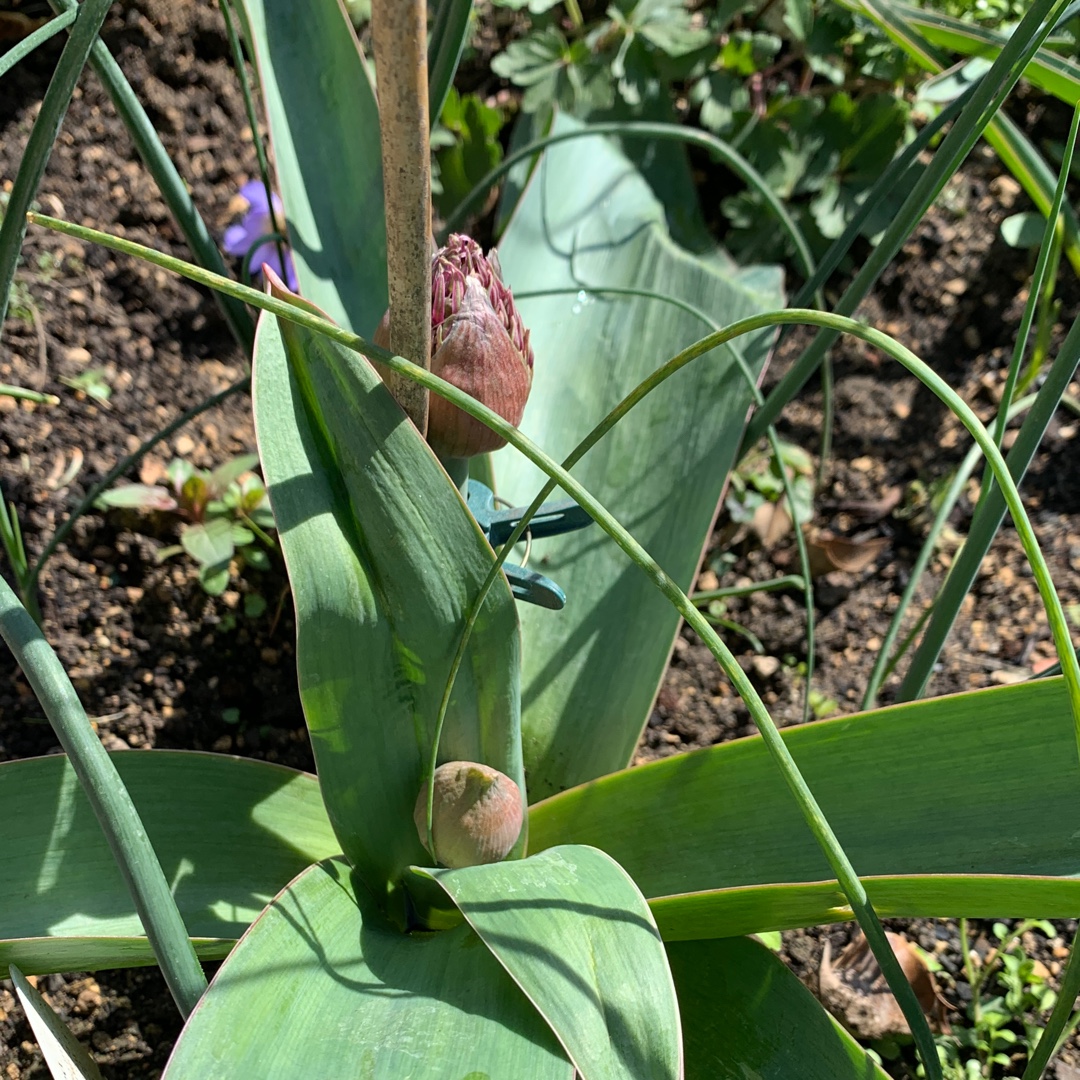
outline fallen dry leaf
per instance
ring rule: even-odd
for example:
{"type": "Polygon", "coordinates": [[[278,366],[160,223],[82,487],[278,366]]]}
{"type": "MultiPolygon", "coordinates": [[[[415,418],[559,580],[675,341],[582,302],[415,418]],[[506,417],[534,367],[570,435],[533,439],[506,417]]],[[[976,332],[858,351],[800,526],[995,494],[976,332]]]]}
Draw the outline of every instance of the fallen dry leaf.
{"type": "Polygon", "coordinates": [[[823,503],[820,509],[838,512],[846,512],[865,521],[875,521],[886,517],[901,504],[903,496],[902,487],[894,485],[884,489],[880,498],[875,500],[847,500],[823,503]]]}
{"type": "MultiPolygon", "coordinates": [[[[858,1039],[875,1040],[898,1034],[910,1034],[910,1029],[863,934],[859,933],[832,964],[830,942],[826,942],[819,970],[819,997],[831,1013],[858,1039]]],[[[944,1002],[939,995],[931,973],[920,956],[903,935],[886,932],[886,937],[925,1013],[939,1030],[947,1031],[944,1002]]]]}
{"type": "Polygon", "coordinates": [[[851,573],[859,573],[869,568],[889,545],[889,540],[884,537],[874,537],[862,540],[844,538],[823,530],[808,537],[807,544],[811,573],[814,578],[835,570],[851,573]]]}
{"type": "Polygon", "coordinates": [[[783,500],[777,503],[765,502],[755,509],[751,523],[751,528],[758,537],[763,547],[767,550],[771,549],[788,534],[792,526],[792,519],[783,500]]]}

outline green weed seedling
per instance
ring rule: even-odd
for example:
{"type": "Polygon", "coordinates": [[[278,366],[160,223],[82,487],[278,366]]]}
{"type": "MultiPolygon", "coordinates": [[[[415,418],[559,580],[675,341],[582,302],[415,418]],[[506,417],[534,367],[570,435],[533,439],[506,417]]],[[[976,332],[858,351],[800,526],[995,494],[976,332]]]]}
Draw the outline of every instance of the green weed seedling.
{"type": "Polygon", "coordinates": [[[939,1052],[946,1080],[991,1080],[1019,1076],[1039,1039],[1041,1028],[1058,997],[1050,982],[1050,973],[1040,961],[1028,955],[1023,942],[1025,935],[1035,930],[1053,939],[1058,933],[1048,921],[1021,920],[1011,929],[1004,922],[995,922],[991,930],[996,943],[980,955],[966,919],[961,921],[960,936],[965,975],[972,994],[962,1017],[951,1020],[951,1032],[938,1037],[939,1052]]]}
{"type": "Polygon", "coordinates": [[[112,395],[112,387],[109,380],[109,371],[105,368],[92,368],[74,377],[61,377],[60,381],[75,391],[82,393],[100,404],[107,405],[112,395]]]}
{"type": "Polygon", "coordinates": [[[254,545],[257,539],[268,549],[277,546],[267,532],[275,527],[264,483],[251,469],[259,462],[254,454],[237,457],[212,471],[200,470],[184,459],[174,459],[166,469],[169,486],[138,484],[122,485],[102,494],[95,504],[99,509],[124,508],[175,514],[182,519],[179,544],[162,548],[158,553],[159,562],[185,552],[199,564],[199,583],[209,595],[220,595],[228,585],[231,562],[238,550],[243,550],[245,565],[264,570],[269,566],[266,550],[254,545]]]}
{"type": "Polygon", "coordinates": [[[781,467],[786,471],[794,499],[794,520],[805,523],[813,517],[814,467],[810,455],[800,447],[792,443],[780,440],[780,459],[766,450],[752,452],[746,456],[732,475],[725,506],[733,521],[739,523],[751,523],[761,508],[770,503],[785,507],[785,490],[781,467]]]}
{"type": "Polygon", "coordinates": [[[964,965],[972,996],[966,1012],[970,1026],[956,1024],[955,1029],[957,1077],[1016,1075],[1038,1040],[1041,1024],[1058,997],[1049,984],[1049,973],[1043,965],[1027,955],[1022,942],[1023,934],[1037,929],[1048,937],[1057,936],[1053,926],[1046,921],[1024,920],[1011,930],[1002,922],[993,923],[993,934],[998,943],[980,960],[965,919],[961,924],[961,945],[964,950],[964,965]],[[973,1059],[978,1065],[977,1072],[972,1065],[973,1059]]]}

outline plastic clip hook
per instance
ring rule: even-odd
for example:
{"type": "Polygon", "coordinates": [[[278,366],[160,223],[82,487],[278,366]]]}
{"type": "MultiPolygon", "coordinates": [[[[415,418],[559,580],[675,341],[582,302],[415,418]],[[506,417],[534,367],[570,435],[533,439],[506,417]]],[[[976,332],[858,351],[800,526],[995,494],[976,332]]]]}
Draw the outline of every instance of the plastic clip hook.
{"type": "MultiPolygon", "coordinates": [[[[504,544],[526,512],[527,507],[497,508],[494,493],[486,485],[470,478],[467,489],[467,505],[492,547],[504,544]]],[[[516,599],[553,610],[561,610],[566,602],[565,594],[558,584],[546,576],[516,564],[505,562],[503,569],[516,599]]],[[[557,535],[582,528],[592,523],[592,518],[574,500],[566,499],[544,504],[529,522],[528,533],[533,539],[557,535]]]]}

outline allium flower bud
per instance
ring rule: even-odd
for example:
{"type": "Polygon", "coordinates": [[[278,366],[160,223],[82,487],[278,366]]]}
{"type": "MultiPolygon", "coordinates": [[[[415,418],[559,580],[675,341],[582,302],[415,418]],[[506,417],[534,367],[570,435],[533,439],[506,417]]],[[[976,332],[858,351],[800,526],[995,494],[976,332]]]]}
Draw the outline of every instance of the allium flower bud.
{"type": "MultiPolygon", "coordinates": [[[[467,236],[454,234],[432,259],[431,371],[495,411],[514,426],[519,425],[532,382],[533,356],[527,331],[515,306],[510,289],[503,284],[496,251],[492,250],[485,258],[479,245],[467,236]]],[[[434,393],[430,398],[428,440],[439,456],[462,458],[495,450],[506,444],[503,438],[434,393]]],[[[389,312],[374,335],[375,343],[389,348],[389,312]]]]}
{"type": "MultiPolygon", "coordinates": [[[[522,799],[519,787],[508,776],[486,765],[470,762],[456,761],[442,764],[435,770],[432,828],[435,851],[432,855],[446,867],[457,868],[501,861],[510,852],[520,835],[523,823],[522,799]]],[[[422,844],[427,848],[426,814],[428,789],[425,783],[415,804],[414,820],[422,844]]]]}

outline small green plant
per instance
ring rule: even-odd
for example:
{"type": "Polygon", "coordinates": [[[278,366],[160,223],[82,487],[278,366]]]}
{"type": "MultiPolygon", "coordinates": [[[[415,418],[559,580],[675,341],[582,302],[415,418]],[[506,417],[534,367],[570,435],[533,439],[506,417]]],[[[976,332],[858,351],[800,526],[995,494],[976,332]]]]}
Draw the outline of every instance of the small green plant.
{"type": "Polygon", "coordinates": [[[945,1075],[950,1080],[973,1080],[1017,1076],[1038,1040],[1042,1023],[1058,998],[1049,981],[1050,973],[1042,963],[1026,953],[1022,938],[1034,929],[1052,939],[1057,932],[1049,922],[1038,920],[1023,920],[1011,929],[1005,923],[995,922],[992,929],[996,944],[982,957],[974,947],[967,920],[961,920],[960,934],[965,974],[972,992],[964,1019],[953,1022],[951,1034],[939,1036],[938,1043],[945,1075]]]}
{"type": "Polygon", "coordinates": [[[263,482],[251,469],[258,463],[257,455],[251,454],[235,458],[212,471],[200,470],[186,460],[174,459],[165,471],[169,486],[140,484],[121,485],[103,494],[95,504],[99,509],[125,508],[176,514],[182,519],[179,544],[162,548],[158,553],[159,562],[185,552],[199,564],[199,583],[209,595],[220,595],[229,583],[231,559],[243,548],[245,564],[263,570],[269,565],[266,550],[255,545],[256,538],[269,549],[276,545],[267,532],[275,527],[263,482]]]}
{"type": "Polygon", "coordinates": [[[1026,0],[919,0],[920,6],[955,17],[995,27],[1005,23],[1017,22],[1023,15],[1027,5],[1026,0]]]}
{"type": "Polygon", "coordinates": [[[503,152],[499,137],[504,121],[502,111],[488,105],[475,93],[461,94],[451,87],[438,123],[431,132],[432,164],[432,190],[434,206],[445,217],[465,198],[476,184],[502,160],[503,152]]]}
{"type": "MultiPolygon", "coordinates": [[[[22,588],[29,577],[30,569],[17,509],[13,502],[7,501],[0,494],[0,544],[7,558],[8,565],[19,587],[22,588]]],[[[40,625],[42,621],[40,609],[36,602],[27,607],[35,621],[40,625]]]]}
{"type": "MultiPolygon", "coordinates": [[[[901,91],[911,69],[902,52],[882,34],[832,3],[792,0],[773,5],[738,0],[693,12],[680,0],[619,0],[607,8],[603,18],[564,32],[560,7],[533,3],[533,28],[492,61],[492,70],[523,89],[522,109],[537,114],[553,105],[582,119],[675,119],[690,110],[706,130],[721,137],[744,156],[789,208],[814,250],[823,250],[841,231],[899,147],[910,138],[909,107],[901,91]]],[[[773,213],[760,191],[746,190],[723,199],[719,206],[730,227],[723,242],[737,257],[767,260],[790,254],[784,233],[769,227],[773,213]]],[[[892,199],[880,201],[862,228],[869,237],[882,230],[895,209],[892,199]]],[[[497,6],[523,7],[519,0],[497,0],[497,6]]]]}
{"type": "Polygon", "coordinates": [[[760,509],[769,504],[782,505],[790,517],[804,524],[813,516],[814,468],[811,455],[795,444],[781,440],[779,461],[764,448],[747,455],[730,478],[730,490],[724,506],[735,523],[752,522],[760,509]],[[794,515],[786,504],[781,467],[786,471],[794,499],[794,515]]]}
{"type": "Polygon", "coordinates": [[[112,387],[109,381],[109,371],[104,368],[92,368],[74,377],[61,377],[60,381],[72,389],[83,394],[101,404],[108,404],[112,394],[112,387]]]}

